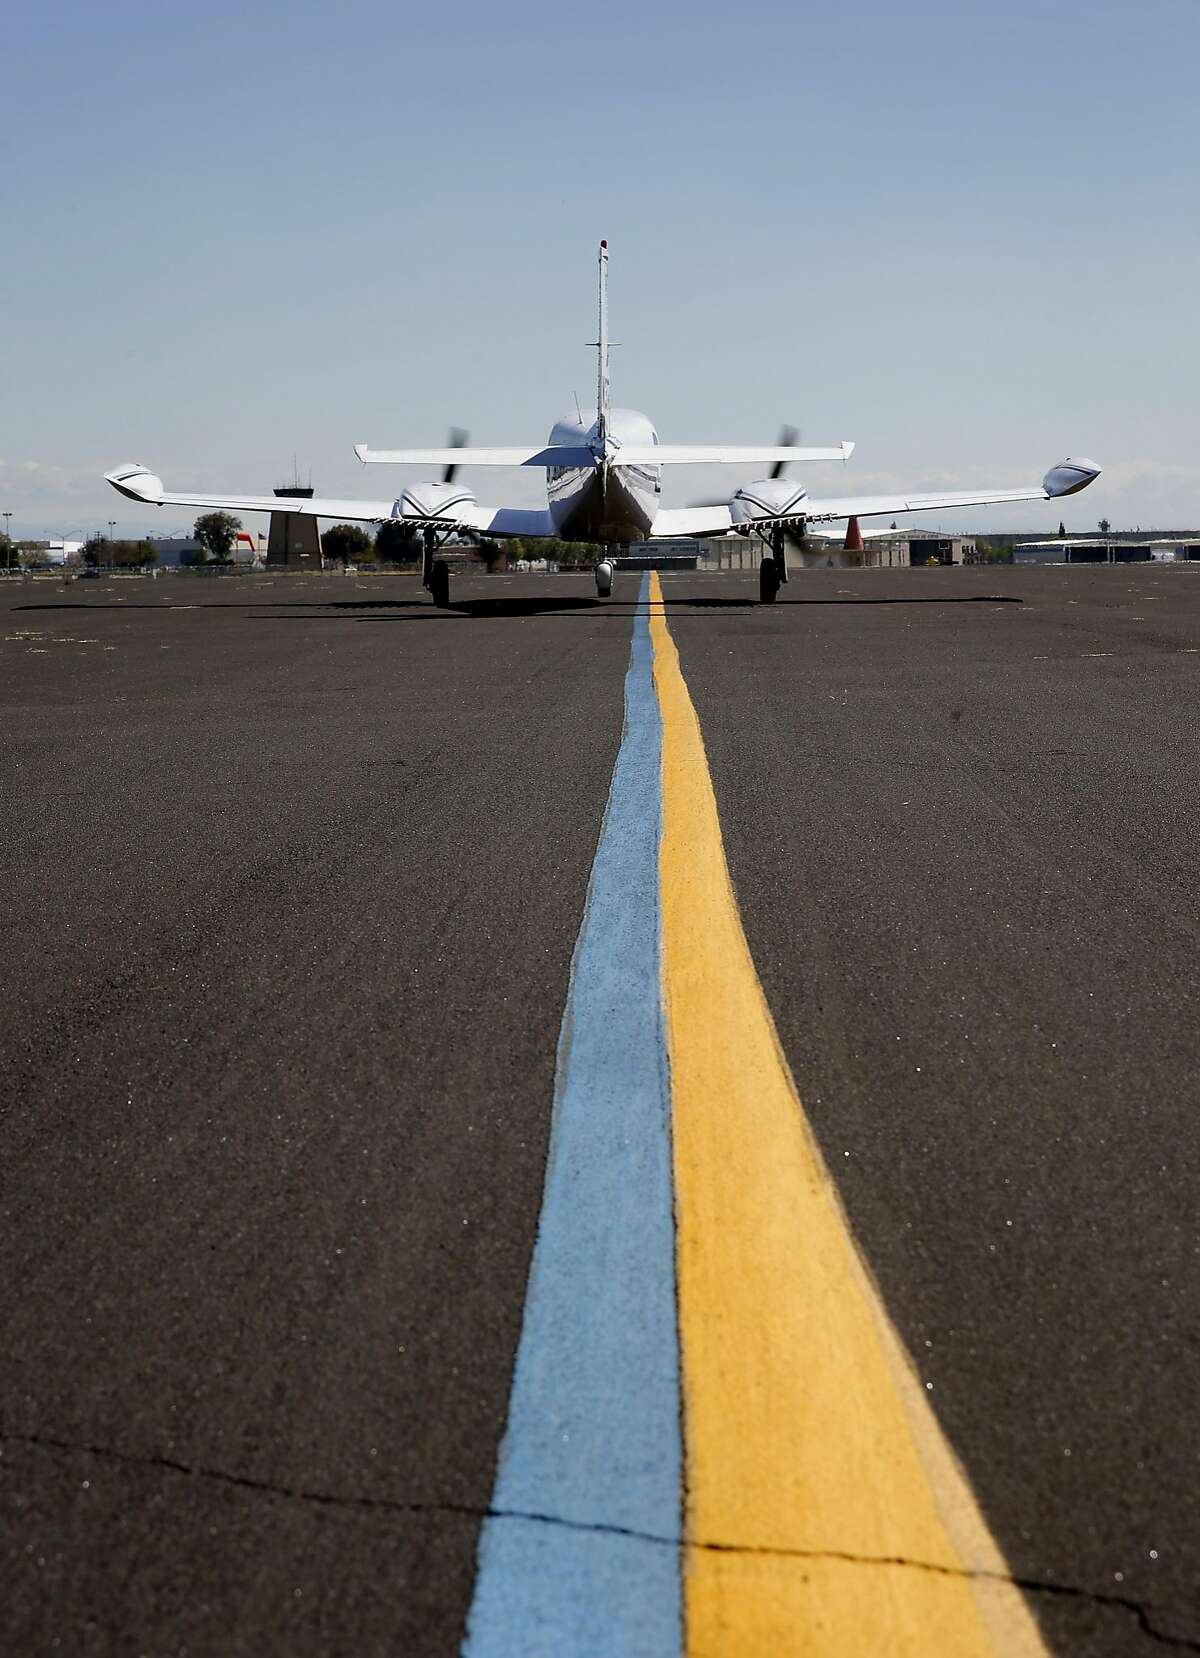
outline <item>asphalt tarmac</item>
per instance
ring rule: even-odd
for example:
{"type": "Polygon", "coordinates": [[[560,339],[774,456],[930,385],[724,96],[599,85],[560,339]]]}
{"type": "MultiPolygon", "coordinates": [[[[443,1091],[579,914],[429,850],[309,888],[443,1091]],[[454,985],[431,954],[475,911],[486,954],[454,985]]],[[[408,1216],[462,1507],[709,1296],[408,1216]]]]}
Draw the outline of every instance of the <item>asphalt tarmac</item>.
{"type": "MultiPolygon", "coordinates": [[[[0,584],[0,692],[7,774],[0,1055],[0,1651],[24,1654],[453,1654],[461,1641],[506,1411],[543,1184],[558,1028],[618,745],[637,577],[597,605],[588,577],[455,578],[450,612],[434,612],[410,577],[166,579],[0,584]]],[[[1056,1653],[1200,1652],[1200,1270],[1195,837],[1200,568],[807,572],[760,609],[749,577],[664,576],[669,623],[702,725],[742,921],[788,1060],[864,1254],[997,1539],[1056,1653]]]]}

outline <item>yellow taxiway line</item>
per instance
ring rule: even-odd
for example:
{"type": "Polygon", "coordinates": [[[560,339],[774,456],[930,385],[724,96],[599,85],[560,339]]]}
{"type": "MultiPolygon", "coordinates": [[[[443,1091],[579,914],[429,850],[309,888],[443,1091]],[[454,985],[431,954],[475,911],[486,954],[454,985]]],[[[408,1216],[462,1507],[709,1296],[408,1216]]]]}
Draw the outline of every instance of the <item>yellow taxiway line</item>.
{"type": "Polygon", "coordinates": [[[704,743],[653,576],[650,594],[654,671],[663,724],[661,847],[662,974],[671,1082],[685,1462],[684,1647],[690,1658],[759,1658],[796,1653],[852,1658],[1046,1654],[1046,1649],[935,1418],[850,1234],[840,1202],[805,1117],[748,949],[727,867],[704,743]]]}

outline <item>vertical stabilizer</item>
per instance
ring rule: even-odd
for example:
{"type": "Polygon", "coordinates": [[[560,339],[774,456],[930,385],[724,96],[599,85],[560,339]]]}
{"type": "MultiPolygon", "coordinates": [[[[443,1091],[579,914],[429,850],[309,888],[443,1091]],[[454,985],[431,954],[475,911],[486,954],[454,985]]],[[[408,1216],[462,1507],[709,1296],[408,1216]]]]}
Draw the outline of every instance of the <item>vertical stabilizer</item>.
{"type": "Polygon", "coordinates": [[[599,251],[599,301],[598,354],[597,425],[598,436],[602,444],[606,440],[609,409],[609,348],[608,325],[608,255],[607,240],[601,240],[599,251]]]}

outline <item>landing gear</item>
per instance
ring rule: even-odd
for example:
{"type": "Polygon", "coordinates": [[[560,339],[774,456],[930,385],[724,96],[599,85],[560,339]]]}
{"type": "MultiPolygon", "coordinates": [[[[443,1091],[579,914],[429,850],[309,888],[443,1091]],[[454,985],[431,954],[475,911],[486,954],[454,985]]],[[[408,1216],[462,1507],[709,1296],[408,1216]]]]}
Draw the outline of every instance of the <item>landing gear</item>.
{"type": "Polygon", "coordinates": [[[422,585],[430,594],[434,604],[440,608],[447,608],[449,601],[449,567],[445,561],[435,559],[438,542],[437,531],[428,526],[423,533],[422,556],[422,585]]]}
{"type": "Polygon", "coordinates": [[[785,533],[782,526],[776,525],[771,530],[769,544],[770,551],[762,560],[760,566],[760,602],[766,604],[775,602],[779,587],[788,581],[785,533]]]}
{"type": "Polygon", "coordinates": [[[604,559],[598,563],[595,569],[596,592],[599,599],[605,599],[611,596],[614,574],[614,566],[610,560],[604,559]]]}
{"type": "Polygon", "coordinates": [[[786,537],[782,526],[775,526],[772,532],[771,543],[771,551],[778,577],[778,586],[788,582],[788,574],[786,562],[786,537]]]}

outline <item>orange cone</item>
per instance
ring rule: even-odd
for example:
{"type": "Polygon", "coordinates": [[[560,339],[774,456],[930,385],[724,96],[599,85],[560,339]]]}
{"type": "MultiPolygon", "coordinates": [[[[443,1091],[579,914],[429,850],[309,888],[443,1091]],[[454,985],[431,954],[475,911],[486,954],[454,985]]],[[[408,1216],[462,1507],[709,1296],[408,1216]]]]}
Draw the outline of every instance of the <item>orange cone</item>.
{"type": "Polygon", "coordinates": [[[857,517],[852,516],[848,519],[846,534],[844,542],[844,550],[860,552],[863,550],[863,539],[857,517]]]}

